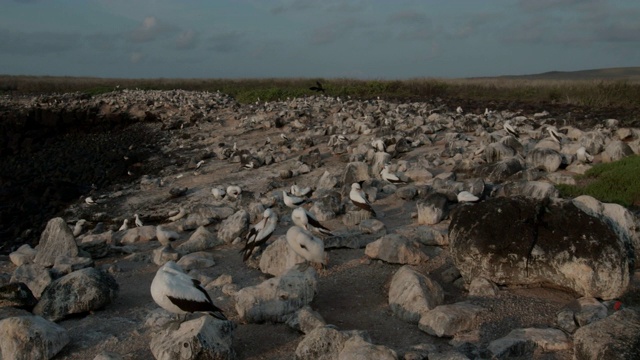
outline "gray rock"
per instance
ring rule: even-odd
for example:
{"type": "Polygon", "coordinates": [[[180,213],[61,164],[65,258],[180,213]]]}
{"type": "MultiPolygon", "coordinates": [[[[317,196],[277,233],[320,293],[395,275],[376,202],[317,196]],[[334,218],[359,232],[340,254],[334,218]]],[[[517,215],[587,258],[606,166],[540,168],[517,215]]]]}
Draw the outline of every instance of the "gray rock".
{"type": "Polygon", "coordinates": [[[344,342],[343,347],[338,356],[338,360],[366,360],[370,359],[383,360],[398,360],[398,357],[395,351],[383,345],[375,345],[358,336],[353,336],[344,342]]]}
{"type": "Polygon", "coordinates": [[[12,263],[16,266],[20,266],[26,264],[30,264],[34,261],[37,251],[27,244],[23,244],[25,245],[20,246],[17,250],[9,254],[9,258],[12,263]]]}
{"type": "MultiPolygon", "coordinates": [[[[324,239],[325,249],[338,248],[344,248],[357,249],[364,248],[376,239],[372,236],[356,231],[356,232],[342,233],[338,235],[324,239]]],[[[373,219],[365,220],[363,221],[368,221],[373,219]]]]}
{"type": "Polygon", "coordinates": [[[513,157],[517,153],[514,149],[502,143],[498,142],[489,144],[485,147],[484,155],[486,163],[493,163],[513,157]]]}
{"type": "Polygon", "coordinates": [[[492,198],[470,206],[458,207],[453,214],[449,228],[450,250],[452,258],[467,283],[475,277],[484,277],[498,284],[521,285],[546,283],[572,290],[582,295],[607,299],[619,297],[626,289],[630,280],[630,258],[625,245],[606,223],[577,209],[570,201],[542,202],[524,198],[492,198]]]}
{"type": "Polygon", "coordinates": [[[578,327],[574,316],[575,312],[571,309],[563,309],[557,313],[556,323],[558,327],[568,333],[573,333],[578,327]]]}
{"type": "Polygon", "coordinates": [[[554,185],[547,182],[535,181],[520,181],[516,182],[508,182],[503,185],[498,192],[498,196],[505,196],[507,197],[522,196],[536,199],[555,198],[559,198],[559,192],[554,185]]]}
{"type": "Polygon", "coordinates": [[[580,145],[584,146],[589,154],[594,155],[601,153],[603,151],[606,141],[606,136],[601,131],[595,130],[594,131],[586,132],[579,140],[580,145]]]}
{"type": "Polygon", "coordinates": [[[93,268],[87,268],[73,272],[56,280],[49,285],[42,294],[42,296],[33,311],[35,315],[40,315],[51,321],[61,320],[68,315],[74,314],[78,314],[100,309],[111,303],[116,297],[119,291],[119,287],[116,281],[111,275],[93,268]]]}
{"type": "Polygon", "coordinates": [[[251,323],[255,323],[267,321],[284,322],[288,314],[292,313],[310,303],[313,299],[317,291],[317,273],[312,267],[296,266],[280,276],[269,279],[258,285],[244,288],[236,293],[236,309],[240,317],[251,323]]]}
{"type": "Polygon", "coordinates": [[[3,319],[0,323],[0,331],[3,335],[0,339],[0,358],[5,359],[23,360],[40,359],[51,359],[69,343],[70,339],[66,329],[39,316],[19,316],[3,319]]]}
{"type": "Polygon", "coordinates": [[[429,258],[422,250],[420,244],[401,235],[397,234],[388,234],[371,243],[366,246],[365,253],[368,257],[375,259],[380,259],[388,263],[409,264],[416,265],[427,261],[429,258]]]}
{"type": "Polygon", "coordinates": [[[325,221],[330,220],[334,218],[338,215],[344,213],[344,206],[342,202],[341,196],[338,192],[334,191],[325,192],[314,201],[313,205],[310,209],[310,212],[314,214],[318,221],[325,221]]]}
{"type": "Polygon", "coordinates": [[[428,182],[433,179],[433,174],[429,171],[427,169],[421,168],[411,168],[406,171],[405,170],[405,175],[415,183],[418,184],[424,184],[428,182]]]}
{"type": "Polygon", "coordinates": [[[542,169],[548,172],[553,172],[557,170],[562,163],[562,155],[555,150],[547,148],[537,148],[530,151],[527,155],[526,160],[527,164],[533,167],[542,169]]]}
{"type": "Polygon", "coordinates": [[[371,179],[370,178],[369,173],[369,168],[367,164],[363,162],[352,162],[347,164],[342,175],[341,179],[341,183],[344,189],[341,193],[348,195],[351,188],[352,183],[371,179]]]}
{"type": "Polygon", "coordinates": [[[367,234],[382,235],[386,234],[386,228],[383,222],[377,219],[366,219],[361,221],[359,225],[359,229],[363,234],[367,234]]]}
{"type": "Polygon", "coordinates": [[[40,241],[35,249],[37,252],[34,261],[37,264],[47,267],[53,266],[57,256],[61,255],[74,256],[78,256],[78,248],[72,232],[67,225],[64,219],[58,217],[50,220],[47,224],[45,229],[41,235],[40,241]]]}
{"type": "Polygon", "coordinates": [[[0,287],[0,307],[13,307],[27,309],[33,308],[36,304],[37,300],[27,285],[21,282],[15,282],[0,287]]]}
{"type": "Polygon", "coordinates": [[[148,242],[156,239],[156,230],[155,226],[151,225],[145,225],[147,226],[137,227],[131,228],[125,231],[120,240],[120,243],[125,244],[133,244],[139,242],[148,242]]]}
{"type": "Polygon", "coordinates": [[[392,278],[389,290],[389,304],[394,315],[406,322],[417,324],[422,316],[429,311],[442,304],[444,300],[444,291],[438,283],[427,276],[417,272],[407,265],[405,265],[398,270],[392,278]]]}
{"type": "Polygon", "coordinates": [[[602,162],[611,162],[620,160],[623,158],[634,154],[630,146],[626,143],[622,141],[618,140],[614,140],[609,143],[602,154],[602,162]]]}
{"type": "Polygon", "coordinates": [[[640,352],[640,343],[638,340],[638,334],[640,334],[640,313],[637,309],[629,308],[625,308],[604,319],[580,328],[576,331],[573,337],[574,341],[574,358],[577,360],[614,359],[625,360],[637,359],[640,352]]]}
{"type": "Polygon", "coordinates": [[[235,326],[233,322],[227,321],[219,320],[207,315],[192,320],[181,323],[179,329],[173,331],[169,329],[159,332],[151,339],[150,348],[153,355],[156,359],[200,359],[223,360],[235,359],[236,355],[232,345],[235,326]]]}
{"type": "Polygon", "coordinates": [[[279,276],[299,263],[303,263],[305,259],[294,252],[288,244],[285,237],[281,236],[272,243],[265,249],[260,258],[259,267],[263,273],[279,276]]]}
{"type": "Polygon", "coordinates": [[[124,359],[120,354],[108,351],[102,351],[102,352],[96,355],[93,359],[94,360],[124,360],[124,359]]]}
{"type": "Polygon", "coordinates": [[[108,256],[111,248],[110,244],[113,242],[113,238],[114,232],[110,230],[100,234],[92,235],[88,235],[84,237],[78,245],[79,250],[88,253],[92,259],[99,259],[108,256]]]}
{"type": "Polygon", "coordinates": [[[337,177],[332,175],[327,171],[325,171],[318,181],[316,188],[316,192],[318,190],[325,189],[329,190],[335,188],[338,183],[338,179],[337,177]]]}
{"type": "Polygon", "coordinates": [[[427,359],[430,360],[469,360],[469,357],[462,353],[453,349],[449,349],[451,350],[429,352],[427,359]]]}
{"type": "Polygon", "coordinates": [[[375,152],[373,156],[373,159],[371,167],[371,175],[374,177],[379,177],[380,172],[381,172],[384,167],[385,164],[390,163],[392,157],[391,154],[384,152],[375,152]]]}
{"type": "Polygon", "coordinates": [[[491,281],[482,277],[475,277],[469,285],[469,295],[473,296],[477,296],[492,297],[498,295],[499,289],[497,285],[491,281]]]}
{"type": "Polygon", "coordinates": [[[418,325],[419,329],[431,335],[442,337],[451,337],[458,333],[472,329],[479,314],[485,310],[484,308],[467,302],[462,302],[458,303],[445,305],[440,305],[427,312],[421,317],[418,325]]]}
{"type": "Polygon", "coordinates": [[[94,262],[91,258],[85,257],[72,257],[61,255],[56,258],[54,265],[52,269],[56,277],[59,277],[81,269],[94,266],[94,262]]]}
{"type": "Polygon", "coordinates": [[[238,237],[242,234],[248,229],[249,225],[249,215],[247,211],[243,210],[240,210],[228,218],[223,221],[220,226],[218,233],[218,238],[222,240],[226,243],[231,243],[234,239],[238,237]]]}
{"type": "Polygon", "coordinates": [[[195,229],[201,226],[206,226],[215,222],[225,219],[234,214],[234,209],[228,206],[217,206],[206,204],[199,204],[192,207],[188,213],[187,217],[181,220],[180,228],[182,231],[195,229]]]}
{"type": "Polygon", "coordinates": [[[326,325],[325,321],[319,313],[311,309],[311,307],[307,305],[296,311],[290,314],[285,317],[285,323],[290,327],[303,333],[307,334],[317,328],[322,327],[326,325]]]}
{"type": "Polygon", "coordinates": [[[494,358],[501,359],[507,359],[517,357],[531,357],[534,350],[538,347],[548,352],[566,350],[571,349],[571,341],[567,335],[562,331],[557,329],[522,328],[513,330],[505,337],[493,341],[488,345],[488,350],[493,354],[494,358]]]}
{"type": "Polygon", "coordinates": [[[295,352],[295,360],[333,360],[338,359],[340,352],[344,346],[345,341],[348,339],[348,335],[332,327],[319,327],[307,334],[298,345],[295,352]]]}
{"type": "Polygon", "coordinates": [[[426,200],[417,202],[416,205],[418,213],[418,223],[420,224],[431,225],[436,224],[443,220],[447,211],[447,197],[442,194],[434,193],[427,196],[426,200]]]}
{"type": "Polygon", "coordinates": [[[406,227],[396,230],[396,232],[406,237],[417,241],[424,245],[429,246],[445,246],[449,244],[448,235],[448,229],[445,228],[443,229],[430,226],[416,226],[414,227],[406,227]]]}
{"type": "Polygon", "coordinates": [[[474,172],[476,176],[482,177],[486,181],[490,183],[500,183],[506,180],[510,177],[524,169],[524,160],[518,156],[513,157],[493,163],[489,163],[478,166],[474,172]]]}
{"type": "Polygon", "coordinates": [[[169,244],[169,245],[157,248],[152,251],[152,259],[153,263],[160,266],[167,262],[171,260],[176,262],[180,258],[180,254],[169,244]]]}
{"type": "Polygon", "coordinates": [[[591,297],[583,297],[576,300],[579,306],[579,310],[574,313],[574,317],[579,326],[584,326],[599,320],[604,319],[608,315],[606,306],[596,299],[591,297]]]}
{"type": "Polygon", "coordinates": [[[199,251],[203,251],[219,245],[224,244],[224,241],[220,240],[216,236],[203,226],[199,226],[196,230],[189,238],[189,239],[175,248],[177,252],[183,255],[199,251]]]}
{"type": "Polygon", "coordinates": [[[417,196],[418,192],[417,188],[415,186],[411,185],[407,185],[400,188],[396,190],[395,195],[401,199],[407,201],[409,201],[413,199],[417,196]]]}
{"type": "Polygon", "coordinates": [[[188,254],[180,258],[180,260],[176,263],[185,271],[189,271],[195,269],[208,268],[214,266],[215,264],[214,258],[212,253],[204,251],[200,251],[202,252],[197,252],[188,254]]]}
{"type": "Polygon", "coordinates": [[[35,297],[39,298],[44,290],[53,280],[49,269],[36,264],[29,264],[20,266],[14,270],[10,281],[13,283],[16,282],[21,282],[26,284],[32,292],[35,297]]]}

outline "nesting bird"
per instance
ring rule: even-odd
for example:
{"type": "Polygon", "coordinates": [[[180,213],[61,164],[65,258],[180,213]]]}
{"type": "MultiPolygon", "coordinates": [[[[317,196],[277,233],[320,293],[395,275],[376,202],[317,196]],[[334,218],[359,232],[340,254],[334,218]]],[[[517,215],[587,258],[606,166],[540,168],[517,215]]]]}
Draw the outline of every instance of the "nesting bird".
{"type": "Polygon", "coordinates": [[[284,203],[286,206],[294,209],[299,206],[307,202],[307,199],[292,195],[290,195],[285,191],[287,190],[283,190],[283,199],[284,203]]]}
{"type": "Polygon", "coordinates": [[[549,126],[548,125],[547,130],[551,138],[555,141],[559,143],[561,143],[562,136],[560,134],[555,127],[551,126],[549,126]]]}
{"type": "Polygon", "coordinates": [[[218,200],[219,200],[223,199],[226,195],[226,191],[221,187],[215,187],[211,189],[211,192],[214,198],[218,200]]]}
{"type": "Polygon", "coordinates": [[[253,253],[256,247],[262,247],[269,239],[275,230],[278,220],[278,216],[272,209],[268,208],[263,213],[263,219],[252,227],[245,237],[246,241],[245,245],[240,252],[243,253],[243,261],[246,261],[253,253]]]}
{"type": "Polygon", "coordinates": [[[467,191],[462,191],[457,194],[457,198],[458,202],[475,202],[479,200],[479,197],[478,197],[467,191]]]}
{"type": "Polygon", "coordinates": [[[506,132],[511,135],[517,138],[519,138],[519,134],[516,129],[512,126],[508,120],[504,122],[503,127],[506,132]]]}
{"type": "Polygon", "coordinates": [[[366,194],[362,189],[360,183],[352,183],[351,188],[349,195],[350,199],[354,205],[361,209],[365,210],[371,213],[375,218],[376,214],[367,198],[366,194]]]}
{"type": "Polygon", "coordinates": [[[295,196],[302,197],[307,197],[312,195],[313,191],[310,187],[300,188],[297,184],[293,184],[292,186],[291,184],[291,194],[295,196]]]}
{"type": "Polygon", "coordinates": [[[220,309],[214,305],[208,293],[201,287],[200,282],[187,274],[174,261],[168,261],[157,271],[150,288],[153,300],[161,307],[168,311],[179,315],[191,313],[198,312],[204,312],[220,320],[228,320],[220,309]]]}
{"type": "Polygon", "coordinates": [[[85,203],[89,205],[94,205],[98,204],[92,199],[92,196],[91,198],[90,196],[85,198],[85,203]]]}
{"type": "Polygon", "coordinates": [[[331,230],[322,225],[313,214],[309,212],[305,209],[301,207],[299,207],[293,210],[291,217],[294,224],[308,231],[310,231],[325,235],[332,236],[331,230]]]}
{"type": "Polygon", "coordinates": [[[324,242],[307,231],[297,226],[293,226],[286,232],[286,239],[288,244],[294,252],[302,257],[309,262],[322,264],[324,266],[326,265],[327,261],[324,250],[324,242]]]}
{"type": "Polygon", "coordinates": [[[386,146],[383,140],[381,139],[374,139],[371,144],[374,149],[378,152],[386,152],[387,150],[386,146]]]}
{"type": "Polygon", "coordinates": [[[590,163],[593,161],[594,157],[590,154],[589,154],[584,146],[582,146],[577,150],[576,155],[577,160],[583,163],[590,163]]]}
{"type": "Polygon", "coordinates": [[[399,179],[397,175],[391,172],[390,173],[390,168],[389,164],[385,164],[383,168],[380,173],[382,179],[393,184],[401,184],[405,182],[401,180],[402,179],[399,179]]]}
{"type": "Polygon", "coordinates": [[[187,212],[184,207],[180,207],[178,213],[168,218],[169,221],[173,222],[182,219],[185,215],[186,217],[187,212]]]}
{"type": "Polygon", "coordinates": [[[226,192],[228,196],[233,198],[236,199],[238,198],[242,191],[240,187],[238,186],[232,185],[227,187],[226,192]]]}

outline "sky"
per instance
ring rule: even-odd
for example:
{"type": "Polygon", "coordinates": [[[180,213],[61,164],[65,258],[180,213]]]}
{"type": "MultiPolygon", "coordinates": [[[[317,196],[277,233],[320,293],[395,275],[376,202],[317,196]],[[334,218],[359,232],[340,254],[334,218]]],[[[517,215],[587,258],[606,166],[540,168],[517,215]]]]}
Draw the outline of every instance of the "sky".
{"type": "Polygon", "coordinates": [[[371,79],[453,78],[532,74],[550,71],[569,71],[613,67],[640,66],[640,0],[278,0],[0,0],[0,74],[21,75],[84,76],[118,78],[349,78],[371,79]]]}

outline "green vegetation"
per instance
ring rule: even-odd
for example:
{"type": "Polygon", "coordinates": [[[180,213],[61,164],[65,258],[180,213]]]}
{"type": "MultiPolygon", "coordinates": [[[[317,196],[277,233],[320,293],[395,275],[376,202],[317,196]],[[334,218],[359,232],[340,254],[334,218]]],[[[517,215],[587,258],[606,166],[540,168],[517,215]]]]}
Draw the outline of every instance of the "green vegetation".
{"type": "MultiPolygon", "coordinates": [[[[534,103],[564,104],[600,108],[614,107],[627,108],[640,108],[640,80],[554,80],[519,78],[447,79],[373,80],[339,79],[319,79],[327,91],[327,95],[365,99],[380,97],[387,99],[422,100],[436,98],[481,101],[516,101],[534,103]]],[[[79,92],[95,95],[120,89],[150,89],[163,90],[178,89],[204,91],[219,91],[234,96],[239,102],[246,103],[258,101],[269,101],[316,94],[308,88],[315,84],[316,79],[129,79],[83,78],[67,77],[0,76],[0,94],[31,94],[79,92]]]]}
{"type": "Polygon", "coordinates": [[[583,175],[576,177],[578,185],[559,185],[557,186],[563,196],[570,197],[575,197],[581,195],[589,195],[603,202],[612,202],[627,206],[640,206],[640,156],[634,155],[615,162],[598,164],[590,169],[583,175]]]}

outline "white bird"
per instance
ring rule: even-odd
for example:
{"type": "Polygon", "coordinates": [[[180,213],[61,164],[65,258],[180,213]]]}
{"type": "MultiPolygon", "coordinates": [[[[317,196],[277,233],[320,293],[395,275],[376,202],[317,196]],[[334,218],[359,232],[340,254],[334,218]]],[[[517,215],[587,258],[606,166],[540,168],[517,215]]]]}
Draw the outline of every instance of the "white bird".
{"type": "Polygon", "coordinates": [[[98,204],[92,199],[92,196],[91,198],[90,196],[85,198],[85,203],[89,205],[94,205],[98,204]]]}
{"type": "Polygon", "coordinates": [[[386,146],[383,140],[381,139],[374,139],[371,144],[374,149],[379,152],[386,152],[387,150],[386,146]]]}
{"type": "Polygon", "coordinates": [[[185,314],[196,312],[205,312],[218,319],[223,320],[228,320],[220,309],[214,305],[208,293],[201,287],[200,282],[187,274],[173,261],[168,261],[157,271],[150,288],[153,300],[161,307],[166,310],[175,314],[185,314]]]}
{"type": "Polygon", "coordinates": [[[247,234],[245,238],[246,242],[244,248],[239,252],[243,253],[243,261],[246,261],[253,253],[256,247],[262,247],[268,240],[274,232],[278,222],[278,216],[272,209],[268,208],[263,213],[263,219],[254,225],[247,234]]]}
{"type": "Polygon", "coordinates": [[[382,179],[388,182],[395,184],[400,184],[405,182],[398,178],[396,174],[390,172],[389,168],[390,168],[389,164],[385,164],[383,168],[380,173],[382,179]]]}
{"type": "Polygon", "coordinates": [[[214,198],[219,200],[224,198],[226,194],[226,191],[221,187],[215,187],[211,189],[211,192],[214,197],[214,198]]]}
{"type": "Polygon", "coordinates": [[[349,196],[353,204],[362,209],[368,211],[369,211],[375,218],[376,214],[368,200],[366,195],[362,189],[360,184],[356,182],[357,183],[352,183],[350,192],[349,196]]]}
{"type": "Polygon", "coordinates": [[[478,197],[467,191],[462,191],[457,194],[457,198],[458,202],[475,202],[479,200],[479,197],[478,197]]]}
{"type": "Polygon", "coordinates": [[[306,230],[297,226],[293,226],[286,232],[286,239],[288,244],[294,252],[310,262],[326,265],[327,261],[324,250],[324,242],[320,239],[314,236],[306,230]]]}
{"type": "Polygon", "coordinates": [[[290,195],[285,191],[287,190],[283,190],[283,199],[284,203],[286,206],[294,209],[299,206],[307,202],[307,199],[292,195],[290,195]]]}
{"type": "Polygon", "coordinates": [[[239,186],[231,185],[232,186],[228,186],[226,190],[227,195],[235,199],[237,199],[239,195],[240,195],[242,191],[240,187],[239,186]]]}
{"type": "Polygon", "coordinates": [[[84,225],[88,222],[84,219],[81,219],[76,222],[76,223],[73,230],[73,236],[76,237],[81,234],[84,229],[84,225]]]}
{"type": "Polygon", "coordinates": [[[283,133],[280,134],[281,139],[283,139],[283,140],[288,142],[290,139],[283,133]]]}
{"type": "Polygon", "coordinates": [[[156,228],[156,236],[158,240],[163,246],[167,246],[171,241],[172,240],[176,240],[179,238],[179,234],[177,232],[170,230],[165,229],[163,226],[159,225],[156,228]]]}
{"type": "Polygon", "coordinates": [[[463,112],[463,108],[462,110],[461,106],[459,106],[456,108],[456,112],[459,114],[462,114],[463,112]]]}
{"type": "Polygon", "coordinates": [[[204,160],[200,160],[196,165],[196,169],[199,169],[205,162],[204,160]]]}
{"type": "Polygon", "coordinates": [[[503,127],[506,132],[511,135],[517,138],[519,138],[519,135],[516,129],[512,126],[508,120],[504,122],[503,127]]]}
{"type": "Polygon", "coordinates": [[[593,161],[594,157],[585,150],[587,149],[583,146],[577,150],[576,155],[577,160],[584,163],[590,163],[593,161]]]}
{"type": "Polygon", "coordinates": [[[297,184],[293,184],[292,186],[291,184],[291,194],[295,196],[302,197],[307,197],[311,195],[313,191],[310,187],[300,188],[297,184]]]}
{"type": "Polygon", "coordinates": [[[294,224],[306,230],[330,236],[334,236],[332,235],[331,230],[322,225],[313,214],[309,212],[305,209],[301,207],[299,207],[293,210],[291,217],[294,224]]]}
{"type": "Polygon", "coordinates": [[[119,229],[119,231],[123,231],[128,230],[128,227],[129,219],[124,219],[123,223],[119,229]]]}
{"type": "Polygon", "coordinates": [[[547,129],[548,133],[549,133],[551,138],[555,141],[559,143],[561,143],[561,140],[562,138],[560,134],[555,127],[551,126],[548,126],[547,129]]]}
{"type": "Polygon", "coordinates": [[[184,207],[180,207],[179,210],[179,212],[175,215],[168,218],[168,220],[172,222],[182,219],[187,213],[184,207]]]}
{"type": "Polygon", "coordinates": [[[134,214],[135,220],[135,225],[138,227],[142,227],[143,225],[143,223],[139,217],[138,213],[134,214]]]}

